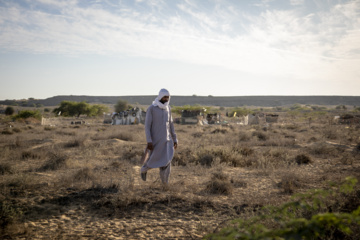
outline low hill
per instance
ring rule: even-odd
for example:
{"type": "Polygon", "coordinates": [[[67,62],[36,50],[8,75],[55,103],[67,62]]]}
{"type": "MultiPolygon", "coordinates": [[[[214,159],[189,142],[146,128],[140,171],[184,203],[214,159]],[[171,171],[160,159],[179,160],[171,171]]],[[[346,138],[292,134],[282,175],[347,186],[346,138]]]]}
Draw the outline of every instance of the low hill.
{"type": "MultiPolygon", "coordinates": [[[[243,106],[260,106],[265,107],[286,106],[295,104],[324,105],[341,105],[360,106],[360,96],[232,96],[228,97],[208,96],[171,96],[171,105],[176,106],[191,105],[200,104],[198,105],[232,107],[243,106]]],[[[56,106],[65,100],[78,102],[83,101],[90,103],[105,104],[115,104],[120,99],[124,100],[131,104],[148,105],[157,97],[148,95],[146,96],[87,96],[64,95],[60,96],[56,96],[45,99],[30,99],[25,101],[25,104],[30,105],[56,106]]],[[[13,100],[2,100],[0,104],[5,105],[14,105],[14,103],[21,103],[21,101],[13,100]]]]}

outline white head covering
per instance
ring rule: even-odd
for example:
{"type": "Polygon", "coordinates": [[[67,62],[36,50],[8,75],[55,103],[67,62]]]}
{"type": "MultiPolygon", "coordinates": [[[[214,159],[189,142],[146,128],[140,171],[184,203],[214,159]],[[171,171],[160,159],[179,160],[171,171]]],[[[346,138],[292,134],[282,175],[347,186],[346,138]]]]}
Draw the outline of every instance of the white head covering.
{"type": "Polygon", "coordinates": [[[163,88],[163,89],[160,90],[159,93],[158,97],[157,97],[159,101],[165,96],[169,96],[170,98],[170,94],[168,90],[163,88]]]}
{"type": "Polygon", "coordinates": [[[154,102],[153,100],[153,105],[156,106],[158,106],[160,108],[168,111],[169,110],[168,106],[169,107],[170,98],[170,94],[168,90],[163,88],[163,89],[160,90],[157,98],[155,98],[154,102]],[[164,104],[159,101],[165,96],[169,96],[169,101],[165,103],[164,104]]]}

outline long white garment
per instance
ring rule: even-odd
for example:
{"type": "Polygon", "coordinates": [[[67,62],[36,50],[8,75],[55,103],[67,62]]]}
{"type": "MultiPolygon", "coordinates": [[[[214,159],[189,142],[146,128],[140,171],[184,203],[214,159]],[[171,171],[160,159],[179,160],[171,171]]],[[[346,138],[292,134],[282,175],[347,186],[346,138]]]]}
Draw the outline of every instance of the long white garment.
{"type": "Polygon", "coordinates": [[[146,138],[147,142],[152,142],[154,148],[151,152],[148,160],[146,164],[147,168],[157,168],[167,166],[171,161],[173,157],[174,153],[174,142],[178,142],[175,132],[170,108],[163,109],[154,105],[152,105],[147,109],[145,123],[145,128],[146,138]]]}

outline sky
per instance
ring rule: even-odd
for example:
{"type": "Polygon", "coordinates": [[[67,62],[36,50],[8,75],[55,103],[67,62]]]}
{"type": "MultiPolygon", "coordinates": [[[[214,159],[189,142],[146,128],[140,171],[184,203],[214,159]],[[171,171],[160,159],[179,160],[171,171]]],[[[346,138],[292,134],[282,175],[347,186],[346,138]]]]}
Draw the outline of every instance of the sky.
{"type": "Polygon", "coordinates": [[[0,99],[41,99],[61,95],[123,96],[130,95],[157,95],[161,88],[169,89],[171,95],[226,96],[271,95],[337,95],[360,96],[360,0],[131,0],[0,0],[0,99]]]}

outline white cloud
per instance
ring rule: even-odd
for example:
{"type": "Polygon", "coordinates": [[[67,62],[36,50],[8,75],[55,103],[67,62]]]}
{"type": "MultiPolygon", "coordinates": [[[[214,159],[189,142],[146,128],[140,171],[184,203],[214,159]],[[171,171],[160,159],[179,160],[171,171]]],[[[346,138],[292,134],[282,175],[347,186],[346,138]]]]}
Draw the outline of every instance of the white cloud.
{"type": "MultiPolygon", "coordinates": [[[[47,12],[37,9],[26,9],[14,4],[12,7],[0,7],[0,48],[12,51],[26,51],[40,53],[77,54],[87,53],[106,54],[125,54],[152,58],[176,60],[198,64],[219,66],[245,72],[274,76],[278,75],[301,76],[305,79],[317,77],[331,77],[332,67],[341,68],[359,63],[359,51],[360,35],[359,1],[352,1],[347,4],[333,5],[330,11],[303,13],[298,9],[281,10],[269,9],[257,15],[240,16],[237,6],[216,6],[213,11],[204,12],[191,0],[177,6],[184,14],[166,15],[166,10],[161,11],[165,6],[163,1],[146,2],[152,6],[159,5],[155,10],[141,11],[119,4],[117,11],[111,12],[99,6],[80,7],[76,1],[69,1],[37,0],[37,4],[46,4],[57,8],[57,13],[47,12]],[[243,32],[235,32],[242,23],[243,32]],[[251,23],[246,25],[245,20],[251,23]]],[[[346,67],[348,74],[360,74],[355,68],[346,67]]],[[[303,2],[293,0],[290,4],[297,5],[303,2]]],[[[267,6],[271,1],[263,1],[267,6]]]]}
{"type": "Polygon", "coordinates": [[[295,6],[302,5],[304,4],[304,0],[290,0],[290,4],[295,6]]]}
{"type": "Polygon", "coordinates": [[[69,8],[75,6],[79,2],[76,0],[37,0],[31,1],[27,0],[30,4],[32,3],[36,3],[48,5],[55,7],[64,8],[69,8]]]}

